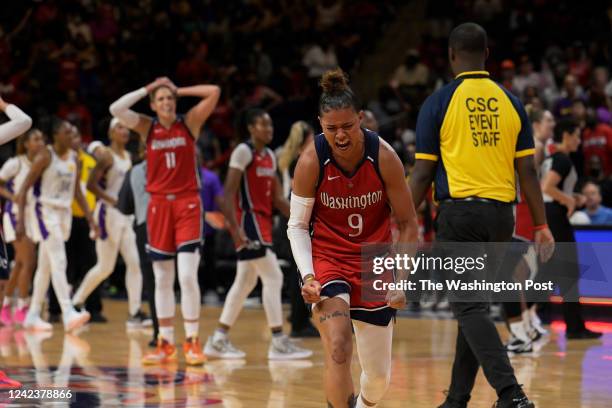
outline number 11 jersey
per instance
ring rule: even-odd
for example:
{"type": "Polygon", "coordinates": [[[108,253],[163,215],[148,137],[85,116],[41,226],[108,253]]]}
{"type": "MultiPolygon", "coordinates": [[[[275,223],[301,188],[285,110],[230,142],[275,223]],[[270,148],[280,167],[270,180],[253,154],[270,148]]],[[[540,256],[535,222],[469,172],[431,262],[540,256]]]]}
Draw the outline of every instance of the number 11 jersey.
{"type": "Polygon", "coordinates": [[[183,116],[177,116],[176,120],[169,128],[165,128],[155,117],[146,140],[147,150],[147,191],[152,194],[160,194],[165,195],[189,193],[199,193],[199,174],[196,155],[195,140],[185,123],[183,116]]]}

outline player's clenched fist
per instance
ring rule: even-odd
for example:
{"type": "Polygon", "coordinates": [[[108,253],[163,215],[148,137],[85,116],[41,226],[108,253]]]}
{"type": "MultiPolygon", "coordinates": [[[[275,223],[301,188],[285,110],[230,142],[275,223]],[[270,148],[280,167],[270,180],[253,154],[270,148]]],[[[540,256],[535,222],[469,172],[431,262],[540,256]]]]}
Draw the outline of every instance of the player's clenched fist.
{"type": "Polygon", "coordinates": [[[306,303],[316,303],[320,301],[321,284],[311,276],[310,279],[306,279],[302,287],[301,293],[306,303]]]}
{"type": "Polygon", "coordinates": [[[392,290],[387,293],[386,298],[387,304],[391,307],[395,309],[403,309],[406,305],[406,297],[404,291],[400,290],[392,290]]]}

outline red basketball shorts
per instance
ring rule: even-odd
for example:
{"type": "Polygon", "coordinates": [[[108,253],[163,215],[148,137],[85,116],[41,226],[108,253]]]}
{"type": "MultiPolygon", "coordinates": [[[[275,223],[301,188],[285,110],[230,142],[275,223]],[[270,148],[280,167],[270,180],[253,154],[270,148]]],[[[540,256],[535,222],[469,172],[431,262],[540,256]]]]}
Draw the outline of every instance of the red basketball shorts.
{"type": "Polygon", "coordinates": [[[350,296],[350,310],[351,318],[375,325],[386,326],[395,315],[395,309],[388,307],[386,300],[386,291],[376,289],[383,282],[394,282],[393,272],[389,271],[379,275],[373,273],[372,262],[363,260],[357,257],[353,259],[344,258],[340,259],[313,256],[313,263],[315,274],[315,279],[322,285],[321,296],[330,298],[345,293],[350,296]]]}
{"type": "Polygon", "coordinates": [[[152,195],[148,208],[147,215],[148,244],[147,249],[151,260],[159,260],[170,259],[175,256],[177,252],[193,252],[200,249],[203,238],[203,212],[200,197],[197,193],[177,197],[173,195],[152,195]]]}

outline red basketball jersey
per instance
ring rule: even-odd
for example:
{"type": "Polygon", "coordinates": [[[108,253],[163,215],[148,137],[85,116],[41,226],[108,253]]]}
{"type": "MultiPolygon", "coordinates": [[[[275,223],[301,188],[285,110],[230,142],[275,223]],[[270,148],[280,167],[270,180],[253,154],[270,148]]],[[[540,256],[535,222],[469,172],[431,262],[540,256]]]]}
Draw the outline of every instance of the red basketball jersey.
{"type": "Polygon", "coordinates": [[[515,226],[514,237],[526,241],[533,241],[534,239],[533,220],[532,222],[531,214],[523,193],[520,191],[519,197],[519,201],[515,207],[515,226]]]}
{"type": "Polygon", "coordinates": [[[157,118],[154,119],[147,138],[147,191],[152,194],[178,194],[191,192],[199,194],[199,174],[197,164],[195,141],[186,125],[182,116],[178,116],[174,123],[168,129],[161,125],[157,118]]]}
{"type": "Polygon", "coordinates": [[[258,153],[249,141],[236,148],[248,148],[251,152],[251,158],[243,173],[239,193],[235,198],[237,217],[249,239],[257,240],[266,245],[272,245],[272,223],[274,188],[274,180],[276,176],[276,162],[274,154],[268,147],[258,153]]]}
{"type": "Polygon", "coordinates": [[[335,163],[329,146],[322,133],[315,137],[315,144],[320,164],[320,174],[311,221],[313,226],[312,245],[313,257],[361,257],[364,244],[387,244],[391,242],[390,209],[386,192],[378,167],[379,137],[374,133],[364,129],[365,143],[365,152],[363,160],[352,175],[347,174],[335,163]]]}

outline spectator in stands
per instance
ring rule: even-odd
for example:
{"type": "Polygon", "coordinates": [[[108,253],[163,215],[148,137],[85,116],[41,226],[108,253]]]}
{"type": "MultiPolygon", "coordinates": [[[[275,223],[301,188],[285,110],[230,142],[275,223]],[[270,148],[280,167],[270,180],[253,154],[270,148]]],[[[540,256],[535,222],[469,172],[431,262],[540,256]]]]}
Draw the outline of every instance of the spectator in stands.
{"type": "Polygon", "coordinates": [[[77,126],[77,128],[81,130],[81,135],[84,143],[88,143],[92,141],[92,116],[87,106],[80,101],[75,90],[67,91],[67,99],[65,102],[61,103],[58,109],[57,114],[60,118],[64,119],[77,126]]]}
{"type": "Polygon", "coordinates": [[[308,76],[311,78],[317,79],[321,77],[324,72],[335,68],[338,66],[338,62],[334,47],[332,42],[325,42],[321,41],[312,43],[307,49],[302,59],[302,63],[308,70],[308,76]]]}
{"type": "Polygon", "coordinates": [[[598,179],[603,176],[612,174],[612,126],[609,125],[610,121],[610,114],[605,110],[599,110],[595,113],[597,116],[596,120],[587,121],[587,125],[582,134],[583,142],[583,152],[585,164],[585,174],[590,177],[598,179]],[[593,159],[597,156],[597,160],[593,159]]]}
{"type": "Polygon", "coordinates": [[[418,51],[414,49],[412,49],[407,52],[404,62],[398,67],[396,69],[393,75],[391,83],[393,87],[402,86],[423,86],[428,83],[429,75],[429,70],[427,66],[420,61],[420,57],[418,51]]]}
{"type": "Polygon", "coordinates": [[[585,213],[589,216],[592,225],[612,225],[612,209],[601,205],[602,199],[600,187],[596,183],[588,181],[582,188],[582,193],[585,197],[586,200],[585,205],[585,213]]]}
{"type": "Polygon", "coordinates": [[[516,74],[515,69],[515,65],[513,61],[508,59],[502,61],[500,68],[501,68],[501,84],[509,91],[514,94],[518,96],[519,95],[518,91],[514,87],[514,82],[516,74]]]}
{"type": "Polygon", "coordinates": [[[379,125],[377,120],[373,112],[369,110],[364,110],[364,114],[362,122],[362,126],[375,132],[379,132],[379,125]]]}
{"type": "Polygon", "coordinates": [[[577,99],[582,97],[582,90],[578,84],[576,77],[573,75],[570,74],[566,75],[564,80],[563,87],[560,98],[556,101],[554,110],[555,116],[560,117],[565,117],[571,115],[572,107],[573,102],[577,99]]]}
{"type": "Polygon", "coordinates": [[[526,88],[528,87],[532,87],[539,91],[541,84],[541,79],[539,74],[534,71],[533,64],[527,55],[523,55],[520,60],[519,71],[518,76],[517,74],[513,80],[513,87],[519,95],[523,95],[526,88]]]}

